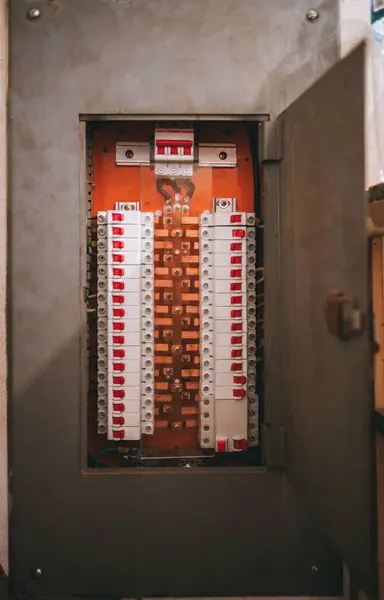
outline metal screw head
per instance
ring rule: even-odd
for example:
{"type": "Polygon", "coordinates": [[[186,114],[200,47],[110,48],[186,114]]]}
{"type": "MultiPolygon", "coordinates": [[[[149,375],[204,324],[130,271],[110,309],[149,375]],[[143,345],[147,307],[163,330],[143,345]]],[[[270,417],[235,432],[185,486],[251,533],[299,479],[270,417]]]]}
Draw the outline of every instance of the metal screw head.
{"type": "Polygon", "coordinates": [[[134,154],[134,152],[130,149],[128,150],[127,150],[125,154],[126,158],[130,159],[133,158],[134,154]]]}
{"type": "Polygon", "coordinates": [[[319,571],[318,567],[315,565],[314,564],[311,568],[312,575],[313,574],[317,574],[319,571]]]}
{"type": "Polygon", "coordinates": [[[33,574],[36,579],[37,577],[37,579],[42,577],[42,569],[37,567],[34,571],[34,573],[33,574]]]}
{"type": "Polygon", "coordinates": [[[306,18],[309,22],[313,22],[317,20],[319,17],[320,16],[318,11],[316,9],[312,8],[313,9],[309,9],[306,14],[306,18]]]}
{"type": "Polygon", "coordinates": [[[27,13],[27,18],[30,20],[36,20],[40,18],[41,16],[41,11],[39,8],[33,7],[34,8],[30,8],[27,13]]]}
{"type": "Polygon", "coordinates": [[[222,160],[226,160],[228,155],[225,151],[223,151],[219,153],[219,159],[222,160]]]}

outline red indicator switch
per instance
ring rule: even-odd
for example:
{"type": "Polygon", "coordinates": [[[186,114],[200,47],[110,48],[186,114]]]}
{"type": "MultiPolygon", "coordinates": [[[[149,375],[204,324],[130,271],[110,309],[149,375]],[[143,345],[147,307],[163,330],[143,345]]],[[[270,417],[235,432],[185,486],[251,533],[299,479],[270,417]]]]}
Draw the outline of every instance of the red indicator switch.
{"type": "Polygon", "coordinates": [[[232,363],[231,367],[231,371],[242,371],[242,363],[232,363]]]}
{"type": "Polygon", "coordinates": [[[241,215],[238,215],[234,214],[230,216],[230,223],[241,223],[241,215]]]}
{"type": "MultiPolygon", "coordinates": [[[[242,354],[243,350],[241,349],[232,349],[231,352],[231,357],[234,358],[242,358],[242,354]]],[[[231,369],[234,370],[239,370],[237,369],[231,369]]],[[[237,363],[232,363],[235,364],[237,363]]]]}
{"type": "MultiPolygon", "coordinates": [[[[123,349],[113,349],[113,358],[119,358],[123,359],[125,356],[125,350],[123,349]]],[[[119,378],[122,379],[124,380],[124,378],[119,378]]],[[[119,379],[118,377],[117,379],[119,379]]]]}
{"type": "Polygon", "coordinates": [[[123,249],[124,247],[124,242],[119,240],[120,241],[113,241],[113,245],[112,243],[114,249],[123,249]]]}
{"type": "Polygon", "coordinates": [[[242,256],[240,255],[238,256],[231,256],[230,259],[230,263],[233,264],[242,264],[242,256]]]}
{"type": "Polygon", "coordinates": [[[241,304],[242,302],[242,297],[240,296],[231,296],[230,300],[231,304],[241,304]]]}
{"type": "Polygon", "coordinates": [[[114,430],[113,433],[113,438],[116,439],[124,439],[124,430],[114,430]]]}
{"type": "Polygon", "coordinates": [[[124,259],[123,255],[119,254],[113,254],[112,258],[114,263],[122,263],[124,259]]]}
{"type": "Polygon", "coordinates": [[[220,439],[222,440],[217,440],[216,445],[217,452],[225,452],[227,449],[227,440],[225,439],[220,439]]]}
{"type": "Polygon", "coordinates": [[[124,217],[123,214],[116,213],[112,213],[112,220],[116,222],[121,221],[119,222],[123,221],[124,217]]]}
{"type": "Polygon", "coordinates": [[[124,331],[125,327],[125,323],[123,322],[113,322],[113,331],[124,331]]]}
{"type": "Polygon", "coordinates": [[[243,330],[243,326],[242,322],[237,322],[239,323],[232,323],[231,326],[231,331],[241,331],[243,330]]]}
{"type": "Polygon", "coordinates": [[[231,312],[231,318],[235,319],[236,318],[242,318],[242,310],[232,309],[231,312]]]}
{"type": "Polygon", "coordinates": [[[231,339],[231,344],[233,345],[237,345],[242,344],[242,336],[232,336],[231,339]]]}
{"type": "Polygon", "coordinates": [[[233,251],[242,251],[242,246],[241,242],[239,243],[235,242],[237,243],[232,242],[230,245],[230,250],[233,251]]]}
{"type": "Polygon", "coordinates": [[[112,336],[113,345],[114,344],[124,345],[125,337],[123,336],[112,336]]]}
{"type": "Polygon", "coordinates": [[[116,281],[114,281],[113,284],[113,290],[118,291],[123,291],[125,287],[124,282],[116,281]]]}
{"type": "Polygon", "coordinates": [[[233,229],[232,232],[232,237],[237,238],[244,238],[245,236],[245,230],[243,229],[233,229]]]}
{"type": "Polygon", "coordinates": [[[242,375],[243,376],[235,376],[233,377],[233,381],[234,385],[244,385],[246,382],[246,377],[242,375]]]}
{"type": "Polygon", "coordinates": [[[123,403],[119,403],[113,402],[113,412],[124,412],[125,410],[125,404],[123,403]]]}
{"type": "Polygon", "coordinates": [[[113,295],[112,298],[113,304],[123,304],[124,302],[124,297],[120,295],[113,295]]]}
{"type": "Polygon", "coordinates": [[[124,269],[120,268],[113,268],[113,277],[123,277],[124,275],[124,269]]]}
{"type": "Polygon", "coordinates": [[[241,291],[242,289],[242,282],[231,282],[230,287],[230,291],[241,291]]]}
{"type": "Polygon", "coordinates": [[[112,230],[112,234],[117,236],[121,235],[119,236],[123,235],[124,231],[122,227],[113,227],[112,230]]]}
{"type": "Polygon", "coordinates": [[[247,392],[243,389],[233,389],[233,397],[235,398],[239,398],[241,399],[245,397],[246,393],[247,392]]]}
{"type": "Polygon", "coordinates": [[[113,376],[112,381],[113,385],[124,385],[125,381],[125,378],[122,376],[113,376]]]}
{"type": "Polygon", "coordinates": [[[123,363],[113,363],[113,371],[117,371],[122,372],[125,370],[125,364],[123,363]]]}
{"type": "Polygon", "coordinates": [[[121,318],[125,316],[125,310],[123,309],[118,309],[114,308],[113,311],[113,317],[121,317],[121,318]]]}
{"type": "Polygon", "coordinates": [[[232,269],[234,270],[230,270],[230,277],[233,278],[240,278],[242,277],[242,273],[241,269],[232,269]]]}
{"type": "Polygon", "coordinates": [[[116,399],[123,399],[125,396],[125,391],[120,389],[121,390],[113,390],[113,398],[116,399]]]}
{"type": "Polygon", "coordinates": [[[115,426],[123,426],[125,421],[123,416],[113,416],[112,419],[112,424],[115,426]]]}

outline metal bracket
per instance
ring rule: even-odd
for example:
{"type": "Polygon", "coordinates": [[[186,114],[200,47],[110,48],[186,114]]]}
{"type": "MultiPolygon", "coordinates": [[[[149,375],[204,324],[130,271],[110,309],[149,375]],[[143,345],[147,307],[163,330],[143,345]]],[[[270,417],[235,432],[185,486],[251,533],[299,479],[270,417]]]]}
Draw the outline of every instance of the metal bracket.
{"type": "Polygon", "coordinates": [[[260,143],[259,150],[261,162],[266,163],[274,163],[279,162],[283,159],[282,144],[282,128],[281,123],[278,119],[274,121],[268,121],[263,123],[261,127],[260,143]]]}
{"type": "Polygon", "coordinates": [[[282,427],[263,424],[261,430],[262,463],[266,466],[272,468],[278,468],[283,469],[285,466],[286,430],[282,427]]]}
{"type": "MultiPolygon", "coordinates": [[[[237,166],[237,150],[235,144],[226,144],[200,143],[198,146],[198,167],[233,168],[237,166]]],[[[151,149],[149,143],[121,142],[116,143],[116,166],[149,166],[153,161],[153,157],[151,157],[151,149]]]]}

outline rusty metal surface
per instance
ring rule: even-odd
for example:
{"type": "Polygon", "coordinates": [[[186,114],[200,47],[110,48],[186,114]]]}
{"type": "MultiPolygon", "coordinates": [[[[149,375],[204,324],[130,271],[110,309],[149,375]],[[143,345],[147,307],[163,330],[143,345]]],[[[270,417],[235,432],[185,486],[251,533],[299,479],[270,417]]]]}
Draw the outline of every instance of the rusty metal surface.
{"type": "Polygon", "coordinates": [[[360,47],[340,63],[282,114],[284,160],[281,164],[280,238],[281,291],[280,295],[282,388],[287,406],[287,473],[291,481],[300,492],[343,557],[360,587],[370,590],[374,587],[374,524],[372,416],[373,404],[370,356],[370,320],[368,294],[368,246],[365,228],[366,203],[364,173],[364,82],[365,64],[364,47],[360,47]],[[356,299],[366,320],[363,332],[344,341],[329,332],[325,309],[328,294],[339,289],[349,298],[356,299]]]}

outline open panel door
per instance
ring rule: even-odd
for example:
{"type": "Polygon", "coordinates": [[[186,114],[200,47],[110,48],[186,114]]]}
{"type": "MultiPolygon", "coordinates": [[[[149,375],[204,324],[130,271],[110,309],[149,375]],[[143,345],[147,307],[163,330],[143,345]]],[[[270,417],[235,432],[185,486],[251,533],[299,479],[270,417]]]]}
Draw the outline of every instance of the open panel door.
{"type": "Polygon", "coordinates": [[[371,343],[368,292],[368,248],[365,230],[364,165],[364,94],[365,46],[360,46],[331,70],[282,114],[283,158],[281,165],[280,249],[281,261],[281,334],[283,401],[287,408],[287,474],[294,486],[337,548],[359,586],[369,591],[373,585],[374,543],[373,526],[373,453],[371,439],[371,343]],[[356,307],[343,302],[345,336],[352,335],[348,341],[337,336],[340,313],[339,297],[326,308],[329,292],[340,292],[364,313],[364,325],[360,334],[356,307]]]}

